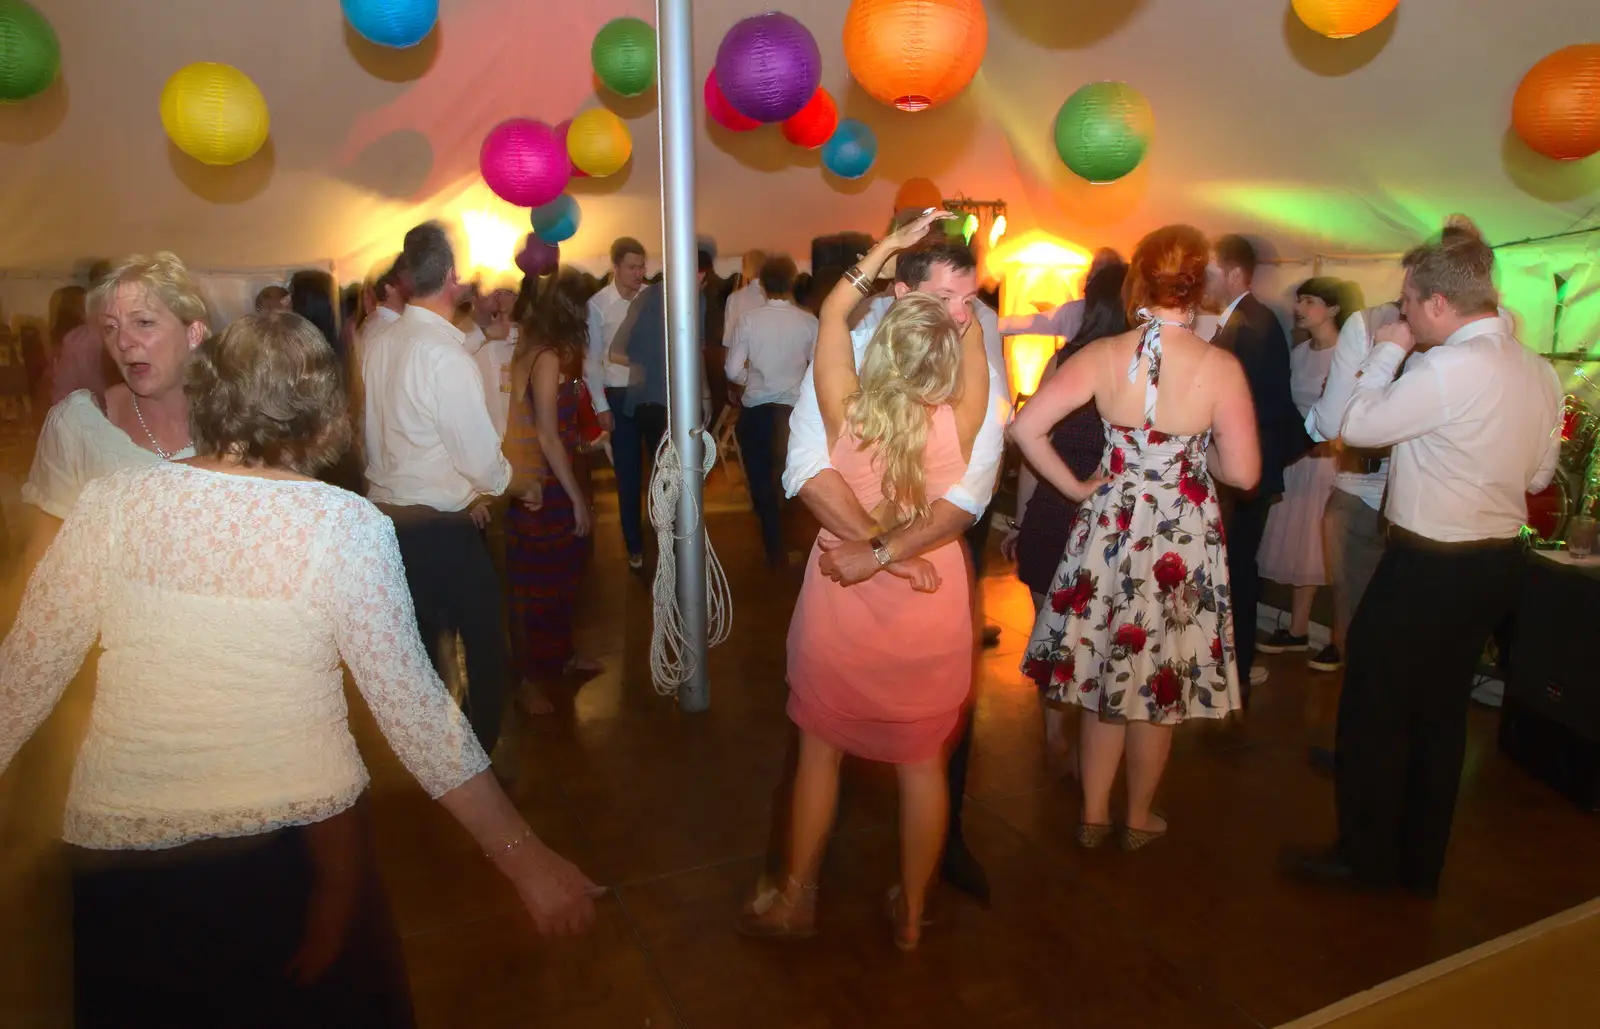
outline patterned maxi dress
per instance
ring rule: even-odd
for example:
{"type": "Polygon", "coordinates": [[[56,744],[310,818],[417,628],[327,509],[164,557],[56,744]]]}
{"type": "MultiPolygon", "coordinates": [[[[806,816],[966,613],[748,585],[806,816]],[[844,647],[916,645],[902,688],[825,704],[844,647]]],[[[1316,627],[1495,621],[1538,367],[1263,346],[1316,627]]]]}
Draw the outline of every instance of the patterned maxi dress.
{"type": "Polygon", "coordinates": [[[1129,381],[1136,381],[1141,359],[1149,356],[1143,426],[1135,430],[1108,424],[1107,482],[1079,508],[1068,544],[1026,651],[1023,671],[1054,701],[1073,703],[1110,718],[1173,724],[1192,717],[1220,718],[1241,707],[1235,660],[1229,584],[1220,512],[1205,458],[1211,434],[1168,435],[1153,428],[1161,360],[1161,322],[1149,320],[1129,368],[1129,381]]]}

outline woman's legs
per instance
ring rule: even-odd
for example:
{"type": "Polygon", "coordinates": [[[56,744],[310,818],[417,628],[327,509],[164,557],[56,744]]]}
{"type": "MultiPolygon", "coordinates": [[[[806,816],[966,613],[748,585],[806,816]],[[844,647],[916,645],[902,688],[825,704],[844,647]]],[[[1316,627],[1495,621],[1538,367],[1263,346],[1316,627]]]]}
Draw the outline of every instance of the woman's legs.
{"type": "Polygon", "coordinates": [[[1165,820],[1151,812],[1151,807],[1170,752],[1172,737],[1172,726],[1133,721],[1126,729],[1128,814],[1125,824],[1128,828],[1153,832],[1165,831],[1165,820]]]}
{"type": "Polygon", "coordinates": [[[789,900],[799,902],[802,887],[814,888],[836,811],[842,753],[815,736],[801,730],[800,753],[792,799],[789,839],[785,862],[786,878],[781,887],[789,900]]]}
{"type": "Polygon", "coordinates": [[[1301,637],[1308,635],[1311,610],[1318,586],[1297,586],[1293,588],[1291,619],[1289,633],[1294,636],[1301,637]]]}
{"type": "Polygon", "coordinates": [[[927,894],[939,863],[945,838],[949,803],[943,754],[924,761],[897,766],[900,798],[900,834],[902,893],[907,909],[902,934],[914,940],[926,907],[927,894]]]}
{"type": "Polygon", "coordinates": [[[1081,780],[1084,802],[1080,821],[1090,825],[1107,825],[1111,823],[1109,805],[1111,792],[1123,754],[1126,731],[1126,723],[1103,721],[1096,712],[1085,710],[1080,717],[1080,752],[1081,780]]]}
{"type": "MultiPolygon", "coordinates": [[[[1041,706],[1045,737],[1045,754],[1047,767],[1056,778],[1079,776],[1077,757],[1073,752],[1066,728],[1067,711],[1065,706],[1051,702],[1041,694],[1041,706]]],[[[1046,597],[1044,593],[1030,592],[1036,619],[1043,608],[1046,597]]]]}

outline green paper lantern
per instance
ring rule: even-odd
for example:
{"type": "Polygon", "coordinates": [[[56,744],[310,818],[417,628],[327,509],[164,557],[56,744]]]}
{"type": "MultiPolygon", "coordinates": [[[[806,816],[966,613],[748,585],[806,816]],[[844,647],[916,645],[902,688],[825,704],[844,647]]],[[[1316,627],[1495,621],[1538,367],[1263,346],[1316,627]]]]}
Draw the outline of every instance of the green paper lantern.
{"type": "Polygon", "coordinates": [[[0,102],[13,102],[28,99],[49,87],[59,73],[60,51],[57,36],[48,21],[33,7],[22,0],[0,0],[0,102]]]}
{"type": "Polygon", "coordinates": [[[622,17],[610,21],[599,30],[592,44],[591,59],[596,76],[608,90],[624,97],[635,97],[647,91],[655,83],[656,65],[656,34],[651,26],[638,18],[622,17]]]}
{"type": "Polygon", "coordinates": [[[1150,105],[1140,92],[1123,82],[1100,82],[1086,85],[1071,95],[1059,111],[1055,123],[1055,141],[1058,154],[1071,171],[1092,183],[1109,183],[1129,174],[1141,163],[1147,151],[1153,131],[1153,115],[1150,105]]]}

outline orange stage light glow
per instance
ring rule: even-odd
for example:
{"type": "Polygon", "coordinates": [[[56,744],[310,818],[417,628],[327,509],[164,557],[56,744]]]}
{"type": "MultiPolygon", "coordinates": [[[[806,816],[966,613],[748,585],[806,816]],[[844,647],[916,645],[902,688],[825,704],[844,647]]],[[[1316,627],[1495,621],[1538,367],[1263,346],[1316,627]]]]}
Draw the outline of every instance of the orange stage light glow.
{"type": "MultiPolygon", "coordinates": [[[[1084,277],[1093,257],[1088,250],[1035,229],[992,249],[985,259],[986,272],[1001,282],[1000,313],[1003,317],[1032,314],[1081,298],[1084,277]]],[[[1061,342],[1055,336],[1012,336],[1006,340],[1006,358],[1014,397],[1031,395],[1037,387],[1045,367],[1061,342]]]]}

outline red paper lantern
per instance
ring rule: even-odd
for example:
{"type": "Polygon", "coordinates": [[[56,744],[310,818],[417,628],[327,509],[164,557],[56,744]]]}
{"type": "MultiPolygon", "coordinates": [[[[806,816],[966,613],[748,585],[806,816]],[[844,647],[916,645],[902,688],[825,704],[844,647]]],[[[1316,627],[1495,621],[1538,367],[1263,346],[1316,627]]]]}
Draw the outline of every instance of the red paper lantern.
{"type": "Polygon", "coordinates": [[[897,192],[894,205],[896,211],[908,209],[943,208],[944,202],[943,194],[939,187],[929,179],[918,177],[910,179],[903,183],[897,192]]]}
{"type": "Polygon", "coordinates": [[[1577,44],[1554,52],[1537,63],[1522,80],[1515,94],[1513,106],[1513,124],[1517,133],[1531,149],[1551,159],[1565,161],[1583,159],[1600,151],[1600,44],[1577,44]]]}
{"type": "Polygon", "coordinates": [[[703,91],[704,103],[711,120],[733,132],[746,132],[758,128],[762,123],[754,119],[749,118],[735,110],[724,96],[717,81],[715,67],[707,75],[703,91]]]}
{"type": "Polygon", "coordinates": [[[846,61],[854,78],[873,98],[907,112],[921,111],[949,101],[965,90],[983,61],[987,40],[987,18],[982,0],[852,0],[843,28],[843,44],[846,61]]]}
{"type": "Polygon", "coordinates": [[[789,142],[808,149],[814,149],[823,145],[832,136],[838,125],[839,117],[835,102],[824,88],[819,87],[803,109],[782,123],[782,133],[789,142]]]}

